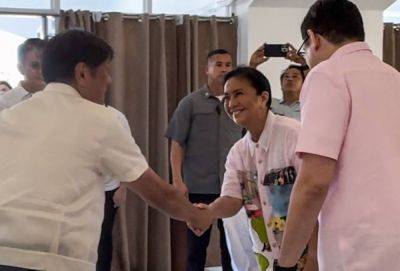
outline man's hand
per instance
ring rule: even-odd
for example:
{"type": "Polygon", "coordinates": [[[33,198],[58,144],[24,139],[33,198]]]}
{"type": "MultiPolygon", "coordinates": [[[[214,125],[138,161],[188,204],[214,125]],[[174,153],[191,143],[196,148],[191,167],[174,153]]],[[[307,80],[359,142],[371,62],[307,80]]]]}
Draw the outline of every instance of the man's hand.
{"type": "Polygon", "coordinates": [[[264,51],[264,45],[263,45],[257,49],[251,56],[249,66],[253,68],[257,68],[257,66],[265,62],[270,58],[266,57],[265,58],[264,51]]]}
{"type": "Polygon", "coordinates": [[[125,186],[126,185],[122,184],[121,185],[115,192],[113,196],[114,206],[117,207],[126,202],[126,195],[127,191],[125,186]]]}
{"type": "Polygon", "coordinates": [[[303,269],[303,271],[317,271],[319,270],[318,266],[317,259],[312,259],[308,258],[305,265],[303,269]]]}
{"type": "Polygon", "coordinates": [[[198,204],[194,204],[194,205],[198,210],[197,214],[196,214],[192,220],[187,223],[189,227],[197,236],[201,236],[211,225],[213,221],[213,217],[208,205],[200,203],[198,204]]]}
{"type": "Polygon", "coordinates": [[[188,196],[188,191],[187,187],[182,180],[173,180],[173,186],[183,195],[187,198],[188,196]]]}
{"type": "Polygon", "coordinates": [[[287,59],[293,62],[303,65],[303,66],[306,65],[306,61],[305,61],[304,57],[298,54],[297,51],[293,45],[289,44],[289,50],[286,56],[286,60],[287,59]]]}

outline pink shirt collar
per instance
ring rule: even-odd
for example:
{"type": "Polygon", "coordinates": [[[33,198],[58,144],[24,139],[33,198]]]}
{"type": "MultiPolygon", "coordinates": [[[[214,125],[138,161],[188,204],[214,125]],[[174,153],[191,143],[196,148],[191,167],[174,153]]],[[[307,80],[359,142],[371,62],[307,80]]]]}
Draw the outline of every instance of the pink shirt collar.
{"type": "Polygon", "coordinates": [[[366,42],[353,42],[348,44],[347,44],[339,48],[336,52],[332,54],[331,59],[337,58],[345,55],[353,53],[359,51],[367,51],[371,53],[373,53],[366,42]]]}

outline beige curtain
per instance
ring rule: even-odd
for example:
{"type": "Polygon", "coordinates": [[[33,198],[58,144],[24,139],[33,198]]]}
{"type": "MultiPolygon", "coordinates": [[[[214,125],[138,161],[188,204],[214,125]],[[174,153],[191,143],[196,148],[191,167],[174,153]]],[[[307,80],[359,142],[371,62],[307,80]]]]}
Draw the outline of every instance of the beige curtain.
{"type": "Polygon", "coordinates": [[[384,30],[383,53],[383,61],[394,67],[399,71],[400,71],[400,24],[386,23],[384,25],[384,30]]]}
{"type": "Polygon", "coordinates": [[[88,11],[75,11],[69,10],[67,11],[61,11],[60,17],[59,20],[58,31],[61,32],[67,29],[80,29],[92,32],[94,31],[94,23],[92,19],[92,13],[88,11]]]}
{"type": "MultiPolygon", "coordinates": [[[[138,17],[126,16],[120,13],[109,13],[108,18],[96,23],[93,22],[89,12],[76,12],[68,11],[62,13],[59,29],[80,28],[92,31],[109,42],[114,49],[115,53],[112,65],[113,80],[109,99],[111,104],[127,116],[135,139],[152,168],[164,179],[169,180],[168,143],[164,136],[169,120],[180,99],[206,82],[205,74],[206,56],[211,49],[224,48],[230,51],[235,59],[237,40],[237,26],[236,19],[219,22],[215,17],[203,18],[183,16],[180,22],[173,18],[161,15],[155,18],[145,14],[138,17]]],[[[186,235],[185,226],[182,222],[171,221],[167,216],[150,207],[133,193],[128,193],[126,204],[120,208],[114,228],[114,247],[113,270],[166,271],[174,271],[185,270],[186,235]]]]}

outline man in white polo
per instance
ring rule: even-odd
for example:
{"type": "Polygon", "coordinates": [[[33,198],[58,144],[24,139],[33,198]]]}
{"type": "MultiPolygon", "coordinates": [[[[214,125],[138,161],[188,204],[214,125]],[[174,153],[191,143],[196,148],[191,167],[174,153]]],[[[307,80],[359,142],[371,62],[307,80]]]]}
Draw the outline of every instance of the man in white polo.
{"type": "Polygon", "coordinates": [[[38,38],[29,38],[18,46],[18,69],[23,77],[23,80],[14,88],[1,95],[0,100],[0,111],[6,108],[8,108],[32,96],[32,94],[42,90],[45,86],[45,83],[43,79],[41,68],[41,61],[43,50],[47,42],[38,38]]]}
{"type": "Polygon", "coordinates": [[[57,35],[49,41],[43,56],[43,75],[47,85],[44,90],[13,107],[3,110],[0,114],[0,197],[0,270],[31,270],[62,271],[67,270],[94,271],[97,258],[97,248],[103,215],[104,197],[104,176],[109,176],[121,182],[127,182],[127,187],[137,193],[150,204],[174,217],[197,225],[204,230],[211,219],[208,211],[199,211],[189,203],[183,195],[160,178],[148,165],[131,135],[125,131],[115,113],[103,106],[104,96],[111,81],[109,69],[113,52],[111,47],[104,41],[85,31],[72,30],[57,35]]]}

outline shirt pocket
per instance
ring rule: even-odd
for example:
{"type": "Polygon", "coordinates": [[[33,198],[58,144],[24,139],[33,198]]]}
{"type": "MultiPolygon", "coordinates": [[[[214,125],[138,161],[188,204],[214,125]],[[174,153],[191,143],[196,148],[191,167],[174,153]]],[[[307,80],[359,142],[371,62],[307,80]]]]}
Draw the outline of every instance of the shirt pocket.
{"type": "Polygon", "coordinates": [[[214,107],[208,106],[200,109],[196,112],[195,112],[192,125],[192,129],[196,131],[208,131],[212,132],[211,128],[212,129],[217,129],[218,127],[218,115],[217,106],[214,107]]]}

